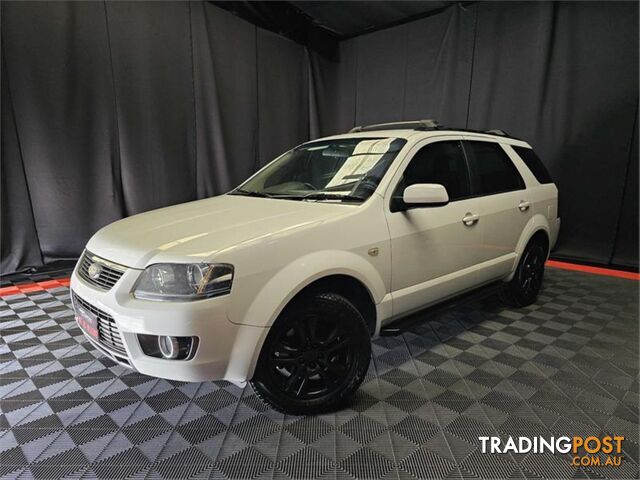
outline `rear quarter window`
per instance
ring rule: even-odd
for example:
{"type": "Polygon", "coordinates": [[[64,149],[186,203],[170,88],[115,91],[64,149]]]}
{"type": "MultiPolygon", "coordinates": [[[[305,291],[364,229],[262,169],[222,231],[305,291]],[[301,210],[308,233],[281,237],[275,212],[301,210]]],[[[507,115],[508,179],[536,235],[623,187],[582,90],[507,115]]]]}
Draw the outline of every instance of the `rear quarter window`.
{"type": "Polygon", "coordinates": [[[483,141],[470,141],[463,141],[465,150],[469,158],[472,172],[474,191],[474,195],[489,195],[524,189],[525,185],[524,182],[512,160],[498,143],[483,141]]]}
{"type": "Polygon", "coordinates": [[[524,147],[512,146],[513,149],[524,162],[540,184],[547,184],[554,183],[548,171],[534,150],[529,148],[524,147]]]}

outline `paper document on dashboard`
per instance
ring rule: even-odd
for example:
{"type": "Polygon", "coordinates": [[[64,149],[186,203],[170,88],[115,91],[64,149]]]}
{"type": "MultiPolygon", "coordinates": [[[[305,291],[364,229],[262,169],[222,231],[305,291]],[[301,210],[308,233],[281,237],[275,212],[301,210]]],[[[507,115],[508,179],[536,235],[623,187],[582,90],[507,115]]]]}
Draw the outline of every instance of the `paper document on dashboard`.
{"type": "Polygon", "coordinates": [[[393,139],[379,139],[363,141],[359,143],[330,182],[324,188],[336,187],[342,185],[351,183],[361,178],[377,164],[384,154],[388,152],[393,139]]]}

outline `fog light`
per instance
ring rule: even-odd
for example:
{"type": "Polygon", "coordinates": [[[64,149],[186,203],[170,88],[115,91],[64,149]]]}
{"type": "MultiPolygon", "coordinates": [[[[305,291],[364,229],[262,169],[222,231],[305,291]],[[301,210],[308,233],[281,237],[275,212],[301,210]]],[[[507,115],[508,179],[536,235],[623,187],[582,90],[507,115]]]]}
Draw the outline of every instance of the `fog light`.
{"type": "Polygon", "coordinates": [[[161,336],[158,339],[158,345],[160,352],[164,358],[170,359],[174,359],[178,358],[179,354],[180,346],[177,337],[161,336]]]}
{"type": "Polygon", "coordinates": [[[198,344],[198,337],[183,337],[161,336],[138,334],[139,343],[144,354],[154,357],[175,360],[183,360],[193,358],[198,344]]]}

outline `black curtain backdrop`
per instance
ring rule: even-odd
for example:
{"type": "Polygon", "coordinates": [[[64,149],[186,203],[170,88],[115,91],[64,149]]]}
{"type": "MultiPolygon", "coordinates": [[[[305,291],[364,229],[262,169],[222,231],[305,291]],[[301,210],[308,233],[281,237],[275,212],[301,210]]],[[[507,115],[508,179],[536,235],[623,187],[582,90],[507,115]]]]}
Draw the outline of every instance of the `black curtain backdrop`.
{"type": "Polygon", "coordinates": [[[15,2],[2,2],[2,250],[0,272],[5,273],[55,260],[77,257],[90,236],[102,226],[128,215],[226,192],[282,151],[309,139],[309,58],[303,46],[256,27],[206,2],[15,2]]]}
{"type": "Polygon", "coordinates": [[[2,1],[2,120],[1,273],[6,273],[58,259],[77,257],[90,236],[99,228],[121,217],[156,208],[225,192],[279,153],[310,138],[345,131],[357,124],[433,117],[448,125],[475,128],[502,128],[529,141],[540,153],[559,185],[563,228],[555,255],[559,257],[638,267],[638,6],[636,2],[477,3],[465,8],[454,7],[434,16],[340,43],[340,62],[332,61],[289,40],[248,23],[207,2],[96,2],[42,3],[2,1]]]}
{"type": "Polygon", "coordinates": [[[560,258],[638,268],[638,2],[479,2],[464,8],[457,6],[438,15],[341,42],[341,64],[323,63],[337,79],[334,90],[325,93],[332,108],[319,111],[323,133],[342,132],[354,125],[406,119],[434,118],[446,125],[482,130],[500,128],[532,144],[548,167],[559,188],[562,225],[559,241],[553,255],[560,258]]]}

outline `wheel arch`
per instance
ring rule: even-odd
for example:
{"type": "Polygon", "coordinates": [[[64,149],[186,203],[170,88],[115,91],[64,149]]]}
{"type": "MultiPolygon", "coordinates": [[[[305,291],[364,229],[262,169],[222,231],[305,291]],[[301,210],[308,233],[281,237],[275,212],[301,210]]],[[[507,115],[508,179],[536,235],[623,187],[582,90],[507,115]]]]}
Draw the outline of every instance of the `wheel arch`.
{"type": "Polygon", "coordinates": [[[357,254],[345,251],[323,251],[304,256],[277,272],[255,297],[247,309],[242,319],[237,319],[236,323],[264,327],[264,333],[256,343],[251,360],[243,368],[248,379],[252,376],[264,342],[271,326],[290,302],[299,295],[317,287],[340,284],[343,290],[346,284],[360,292],[360,300],[366,299],[361,292],[366,291],[371,303],[367,308],[369,318],[364,320],[371,321],[374,334],[378,332],[380,320],[387,312],[383,312],[384,307],[382,301],[387,292],[383,277],[373,265],[357,254]],[[376,317],[372,317],[371,304],[376,317]]]}
{"type": "Polygon", "coordinates": [[[359,280],[353,276],[346,274],[331,274],[313,281],[300,290],[288,303],[283,309],[307,295],[319,292],[328,292],[337,294],[342,296],[351,302],[362,315],[366,322],[371,336],[376,332],[377,320],[377,316],[376,305],[368,288],[359,280]]]}
{"type": "Polygon", "coordinates": [[[535,239],[539,239],[543,243],[545,250],[547,259],[549,255],[549,251],[550,239],[549,234],[546,230],[542,229],[538,229],[532,235],[527,243],[528,244],[535,239]]]}
{"type": "Polygon", "coordinates": [[[550,251],[551,234],[548,219],[541,214],[537,214],[531,218],[523,230],[516,247],[516,256],[511,274],[509,276],[505,281],[510,281],[513,277],[523,252],[532,239],[539,238],[543,240],[546,246],[547,258],[548,258],[550,251]]]}
{"type": "MultiPolygon", "coordinates": [[[[381,273],[369,262],[354,252],[329,250],[313,253],[300,258],[278,271],[253,298],[241,318],[231,318],[231,322],[264,327],[270,327],[289,302],[306,288],[337,280],[342,282],[349,281],[353,285],[358,284],[358,288],[365,289],[377,310],[386,294],[386,287],[381,273]]],[[[377,319],[381,312],[376,312],[377,319]]]]}

